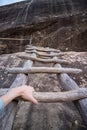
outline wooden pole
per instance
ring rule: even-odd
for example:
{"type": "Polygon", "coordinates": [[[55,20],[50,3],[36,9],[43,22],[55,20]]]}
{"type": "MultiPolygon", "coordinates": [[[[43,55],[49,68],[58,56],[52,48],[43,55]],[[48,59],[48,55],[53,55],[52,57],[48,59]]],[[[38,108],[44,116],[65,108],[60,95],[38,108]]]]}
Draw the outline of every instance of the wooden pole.
{"type": "Polygon", "coordinates": [[[61,53],[57,53],[51,54],[43,52],[39,52],[35,50],[32,50],[28,51],[30,50],[25,50],[26,53],[35,53],[40,56],[44,56],[48,57],[59,56],[60,54],[61,53]]]}
{"type": "MultiPolygon", "coordinates": [[[[12,130],[12,127],[14,120],[16,109],[18,102],[12,102],[14,103],[10,103],[7,107],[6,112],[6,114],[3,120],[3,117],[0,121],[0,127],[1,125],[0,130],[12,130]]],[[[18,74],[16,78],[12,84],[10,88],[16,87],[19,86],[26,84],[27,80],[26,76],[23,74],[18,74]]]]}
{"type": "MultiPolygon", "coordinates": [[[[12,102],[14,103],[10,103],[7,107],[9,109],[6,109],[6,114],[3,120],[2,118],[0,121],[0,127],[1,125],[0,130],[12,130],[12,127],[14,120],[16,109],[18,103],[16,102],[12,102]]],[[[25,85],[27,82],[27,76],[23,74],[18,74],[16,78],[10,87],[10,89],[14,88],[15,87],[22,86],[20,85],[25,85]]],[[[22,67],[26,68],[28,67],[26,66],[31,67],[33,63],[32,61],[29,61],[25,62],[24,66],[22,67]]],[[[32,54],[33,57],[35,54],[32,54]]]]}
{"type": "MultiPolygon", "coordinates": [[[[87,88],[79,88],[77,89],[65,92],[33,92],[33,95],[38,101],[43,102],[51,103],[54,102],[68,102],[77,100],[82,99],[87,97],[87,88]]],[[[4,93],[5,93],[10,90],[5,89],[7,90],[3,89],[5,90],[0,90],[0,96],[4,93]]],[[[20,98],[19,98],[15,100],[20,100],[20,98]]],[[[24,100],[23,98],[22,100],[24,100]]]]}
{"type": "Polygon", "coordinates": [[[61,59],[45,59],[32,57],[28,55],[18,55],[19,58],[21,58],[29,60],[37,61],[47,63],[66,63],[64,64],[69,63],[68,61],[61,59]]]}
{"type": "Polygon", "coordinates": [[[51,54],[44,52],[38,52],[38,51],[34,49],[32,50],[26,49],[25,52],[28,53],[36,53],[37,55],[44,56],[53,57],[58,56],[62,56],[66,54],[68,53],[66,52],[62,52],[50,53],[51,54]]]}
{"type": "Polygon", "coordinates": [[[29,42],[30,39],[18,38],[11,38],[7,37],[1,38],[0,36],[0,40],[4,40],[15,41],[21,41],[22,40],[27,41],[28,40],[29,42]]]}
{"type": "MultiPolygon", "coordinates": [[[[72,90],[80,88],[79,87],[75,81],[68,76],[68,74],[62,73],[63,74],[58,74],[57,76],[62,88],[63,88],[63,90],[67,91],[72,90]]],[[[82,117],[86,126],[87,126],[87,98],[83,99],[82,99],[78,101],[79,110],[82,117]]],[[[55,67],[62,68],[62,66],[58,64],[56,64],[55,67]]]]}
{"type": "Polygon", "coordinates": [[[32,73],[70,73],[77,74],[83,71],[81,69],[69,68],[61,68],[47,67],[38,67],[24,68],[17,67],[15,68],[11,68],[10,70],[10,68],[6,70],[10,73],[14,73],[12,74],[21,73],[25,73],[23,74],[32,73]]]}
{"type": "MultiPolygon", "coordinates": [[[[17,130],[16,129],[18,130],[19,129],[25,129],[26,120],[24,119],[27,119],[28,114],[29,110],[31,107],[31,103],[28,103],[28,104],[22,100],[19,100],[18,107],[19,108],[16,114],[18,116],[15,116],[15,120],[16,120],[13,125],[13,129],[17,130]],[[22,119],[20,123],[21,123],[21,127],[17,121],[17,120],[21,119],[22,119]],[[24,110],[25,110],[25,111],[24,112],[24,110]]],[[[34,63],[33,61],[29,60],[28,60],[30,64],[31,65],[24,67],[27,68],[31,68],[34,63]]],[[[35,53],[31,56],[36,57],[36,54],[35,53]]],[[[28,80],[29,82],[29,78],[27,74],[28,80]]]]}
{"type": "Polygon", "coordinates": [[[49,48],[51,49],[48,48],[40,47],[31,46],[33,47],[28,46],[30,47],[28,47],[27,45],[26,50],[33,50],[33,49],[38,51],[49,52],[53,51],[54,52],[58,52],[59,54],[60,50],[54,49],[49,48]]]}

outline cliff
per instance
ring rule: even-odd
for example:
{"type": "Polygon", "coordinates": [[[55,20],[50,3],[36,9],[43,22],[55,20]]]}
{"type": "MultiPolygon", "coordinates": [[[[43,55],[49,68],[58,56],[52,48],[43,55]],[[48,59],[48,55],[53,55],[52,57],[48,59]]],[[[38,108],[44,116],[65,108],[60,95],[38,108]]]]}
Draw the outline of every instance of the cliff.
{"type": "Polygon", "coordinates": [[[87,51],[87,4],[87,0],[38,0],[31,0],[27,1],[28,0],[21,2],[18,3],[0,7],[0,52],[3,53],[8,53],[20,51],[24,50],[25,45],[29,43],[29,39],[32,39],[32,44],[42,46],[47,46],[60,49],[63,51],[71,50],[78,51],[87,51]]]}

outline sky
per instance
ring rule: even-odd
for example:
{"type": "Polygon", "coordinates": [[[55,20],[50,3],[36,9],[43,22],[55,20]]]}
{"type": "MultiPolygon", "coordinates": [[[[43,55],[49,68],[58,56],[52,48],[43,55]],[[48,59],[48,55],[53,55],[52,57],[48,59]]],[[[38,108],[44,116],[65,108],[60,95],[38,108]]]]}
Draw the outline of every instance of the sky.
{"type": "Polygon", "coordinates": [[[0,6],[9,4],[21,1],[24,1],[22,0],[0,0],[0,6]]]}

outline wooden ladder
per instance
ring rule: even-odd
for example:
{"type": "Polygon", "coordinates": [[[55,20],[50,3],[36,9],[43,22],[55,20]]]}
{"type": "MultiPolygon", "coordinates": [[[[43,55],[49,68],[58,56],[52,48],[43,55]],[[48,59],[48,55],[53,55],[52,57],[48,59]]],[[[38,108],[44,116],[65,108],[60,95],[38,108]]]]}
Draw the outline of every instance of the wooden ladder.
{"type": "MultiPolygon", "coordinates": [[[[71,73],[76,74],[83,72],[82,71],[81,69],[73,68],[68,68],[62,67],[61,63],[62,64],[68,64],[69,62],[63,59],[58,58],[64,53],[59,50],[50,48],[39,47],[28,45],[26,47],[25,54],[19,55],[18,56],[19,58],[26,59],[26,62],[25,62],[23,67],[7,68],[8,73],[17,74],[17,76],[15,80],[11,86],[10,89],[14,87],[22,85],[27,84],[28,74],[43,73],[48,73],[53,74],[51,73],[57,74],[58,79],[63,89],[64,90],[68,92],[34,92],[33,95],[38,101],[43,102],[62,102],[78,100],[79,101],[77,101],[80,107],[80,112],[83,119],[86,125],[87,125],[87,90],[86,88],[79,88],[79,87],[75,81],[67,74],[71,73]],[[45,63],[52,63],[55,65],[52,67],[33,67],[33,65],[35,61],[45,63]],[[86,99],[83,99],[84,98],[86,99]]],[[[7,89],[1,89],[0,92],[0,96],[4,94],[8,91],[10,91],[7,89]]],[[[13,113],[13,118],[14,116],[14,111],[13,113]]],[[[12,122],[10,124],[12,127],[12,122]]],[[[11,128],[8,129],[11,130],[11,128]]],[[[19,100],[18,98],[17,100],[19,100]]],[[[8,130],[7,128],[6,130],[8,130]]],[[[17,107],[17,104],[16,105],[17,107]]]]}

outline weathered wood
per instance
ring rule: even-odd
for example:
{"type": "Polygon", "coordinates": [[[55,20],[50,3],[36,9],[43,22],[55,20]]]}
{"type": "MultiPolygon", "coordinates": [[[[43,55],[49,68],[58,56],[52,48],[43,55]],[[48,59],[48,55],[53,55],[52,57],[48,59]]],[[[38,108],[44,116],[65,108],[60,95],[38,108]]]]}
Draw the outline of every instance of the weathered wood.
{"type": "MultiPolygon", "coordinates": [[[[31,103],[25,104],[27,103],[22,100],[20,100],[18,104],[18,108],[19,108],[16,114],[13,126],[13,130],[16,129],[14,130],[21,129],[21,130],[25,129],[26,121],[26,119],[28,115],[29,110],[31,107],[31,103]],[[22,113],[22,114],[21,115],[21,113],[22,113]],[[21,119],[23,120],[20,120],[21,119]]],[[[25,68],[29,68],[32,67],[32,66],[34,62],[30,60],[26,61],[30,63],[28,67],[27,65],[25,68]]],[[[32,57],[36,57],[36,54],[34,53],[33,52],[32,57]]],[[[28,77],[28,75],[26,76],[28,77]]],[[[28,80],[29,80],[30,79],[28,79],[28,80]]]]}
{"type": "Polygon", "coordinates": [[[5,109],[5,116],[1,119],[0,120],[0,130],[12,130],[12,126],[13,124],[16,111],[17,102],[11,102],[5,109]]]}
{"type": "MultiPolygon", "coordinates": [[[[11,130],[12,128],[12,126],[14,121],[15,113],[16,113],[17,101],[16,103],[14,102],[10,104],[6,107],[9,109],[6,109],[6,114],[3,120],[3,117],[0,121],[0,126],[2,126],[0,129],[1,130],[11,130]],[[9,118],[9,122],[8,120],[9,118]]],[[[23,85],[24,83],[25,85],[27,80],[25,75],[21,74],[17,75],[17,76],[14,82],[13,83],[10,88],[11,88],[23,85]]]]}
{"type": "Polygon", "coordinates": [[[77,74],[83,71],[81,69],[69,68],[61,68],[47,67],[36,67],[26,68],[16,67],[14,68],[9,68],[6,70],[10,73],[16,74],[17,73],[25,73],[23,74],[32,73],[70,73],[77,74]]]}
{"type": "Polygon", "coordinates": [[[63,52],[55,53],[49,53],[51,54],[44,52],[39,52],[33,49],[34,50],[27,50],[26,48],[25,52],[28,53],[35,53],[40,56],[41,56],[54,57],[54,56],[58,57],[56,56],[62,56],[67,54],[67,52],[63,52]]]}
{"type": "Polygon", "coordinates": [[[34,92],[33,96],[39,101],[42,102],[68,102],[66,101],[70,102],[69,101],[79,100],[79,99],[87,97],[87,88],[79,88],[79,89],[66,92],[34,92]]]}
{"type": "Polygon", "coordinates": [[[30,51],[26,49],[25,52],[28,53],[35,53],[39,56],[41,56],[51,57],[56,56],[60,56],[62,54],[58,53],[51,54],[44,52],[39,52],[35,50],[30,50],[30,51]]]}
{"type": "MultiPolygon", "coordinates": [[[[72,79],[66,74],[61,74],[57,75],[58,77],[59,83],[60,81],[61,87],[64,89],[62,90],[68,91],[69,90],[78,89],[79,87],[76,82],[72,79]]],[[[81,115],[83,119],[86,126],[87,126],[87,98],[83,99],[82,99],[78,101],[79,109],[81,115]]],[[[59,68],[60,67],[61,69],[61,65],[57,64],[54,66],[59,68]]]]}
{"type": "MultiPolygon", "coordinates": [[[[78,89],[79,87],[75,81],[71,78],[69,78],[71,77],[67,75],[69,74],[63,73],[61,74],[57,74],[58,80],[61,85],[62,90],[68,91],[71,90],[78,89]]],[[[79,110],[85,124],[87,127],[87,98],[83,99],[82,99],[78,101],[77,100],[78,107],[79,105],[79,110]]],[[[59,64],[55,64],[55,67],[61,68],[63,67],[59,64]]],[[[57,59],[56,55],[55,57],[54,55],[53,59],[57,59]]],[[[51,52],[52,55],[54,52],[51,52]]]]}
{"type": "Polygon", "coordinates": [[[12,38],[5,37],[1,38],[3,37],[0,37],[0,40],[5,40],[3,41],[8,40],[13,41],[17,40],[15,41],[21,41],[21,40],[25,41],[29,41],[30,39],[18,38],[14,38],[10,37],[12,38]]]}
{"type": "Polygon", "coordinates": [[[37,61],[47,63],[66,63],[64,64],[69,63],[68,61],[61,59],[48,59],[36,58],[32,57],[28,55],[18,55],[19,58],[21,58],[29,60],[37,61]]]}
{"type": "MultiPolygon", "coordinates": [[[[9,109],[6,109],[6,114],[3,120],[2,118],[0,121],[0,126],[2,126],[0,129],[1,130],[11,130],[12,128],[12,126],[13,124],[16,111],[16,108],[18,103],[16,102],[17,103],[13,102],[14,103],[10,103],[7,107],[9,109]],[[9,120],[8,121],[8,119],[9,119],[9,120]]],[[[27,77],[23,74],[18,74],[16,78],[12,84],[10,88],[10,89],[15,87],[23,85],[27,83],[27,77]]],[[[26,66],[26,65],[27,64],[23,65],[26,66]]]]}
{"type": "MultiPolygon", "coordinates": [[[[11,103],[6,107],[9,109],[6,109],[6,114],[3,120],[2,118],[0,121],[0,127],[1,125],[0,130],[12,130],[12,126],[13,124],[16,111],[16,108],[18,104],[17,102],[13,102],[11,103]]],[[[10,88],[11,89],[15,87],[22,86],[20,85],[25,85],[27,82],[27,76],[23,74],[18,74],[16,78],[12,84],[10,88]]],[[[24,68],[31,67],[33,63],[32,61],[29,61],[25,62],[24,67],[23,65],[24,68]]],[[[32,56],[34,55],[36,54],[32,54],[32,56]]]]}
{"type": "MultiPolygon", "coordinates": [[[[77,100],[82,99],[87,97],[87,88],[80,88],[66,92],[33,92],[33,95],[38,101],[43,102],[68,102],[77,100]]],[[[5,92],[4,93],[8,91],[6,90],[2,90],[5,92]]],[[[20,100],[20,98],[19,98],[15,100],[20,100]]],[[[1,90],[0,93],[1,95],[1,90]]]]}
{"type": "Polygon", "coordinates": [[[33,50],[34,49],[38,51],[51,52],[51,51],[56,52],[58,52],[59,54],[60,50],[54,49],[49,48],[51,49],[47,48],[41,47],[30,46],[32,47],[29,46],[29,48],[27,44],[26,50],[33,50]]]}
{"type": "MultiPolygon", "coordinates": [[[[15,117],[14,123],[12,129],[13,130],[27,130],[26,127],[26,123],[28,118],[29,112],[33,104],[28,102],[20,101],[18,105],[18,109],[15,117]]],[[[31,120],[28,121],[31,122],[31,120]]],[[[31,111],[31,113],[32,113],[32,112],[31,111]]]]}
{"type": "Polygon", "coordinates": [[[26,53],[35,53],[40,56],[45,56],[49,57],[58,56],[61,54],[59,53],[49,54],[45,52],[39,52],[35,50],[32,50],[28,51],[30,50],[25,50],[26,53]]]}

